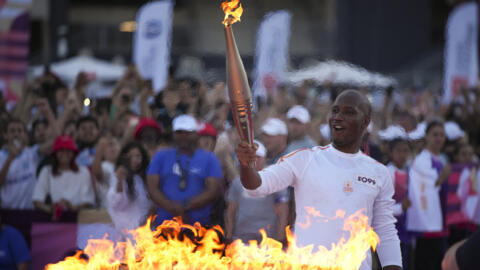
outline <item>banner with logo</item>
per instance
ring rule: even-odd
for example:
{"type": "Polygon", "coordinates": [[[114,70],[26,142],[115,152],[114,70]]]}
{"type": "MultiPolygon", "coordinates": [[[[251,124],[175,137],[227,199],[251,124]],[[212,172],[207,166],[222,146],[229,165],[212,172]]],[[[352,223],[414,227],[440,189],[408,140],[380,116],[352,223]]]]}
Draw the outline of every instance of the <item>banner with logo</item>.
{"type": "Polygon", "coordinates": [[[275,94],[278,83],[287,70],[287,65],[289,54],[288,50],[290,31],[291,13],[282,9],[281,11],[271,12],[265,16],[259,28],[257,35],[257,40],[255,57],[254,80],[253,87],[254,104],[260,99],[265,100],[267,96],[267,92],[271,91],[275,94]]]}
{"type": "Polygon", "coordinates": [[[477,5],[474,1],[460,5],[452,11],[448,19],[446,30],[446,43],[444,55],[445,62],[444,79],[444,86],[443,103],[447,104],[457,99],[461,94],[462,87],[468,87],[476,85],[478,81],[478,68],[477,35],[478,28],[477,25],[477,5]]]}
{"type": "Polygon", "coordinates": [[[32,2],[31,0],[4,0],[0,2],[0,91],[9,105],[13,105],[17,101],[21,94],[21,90],[28,65],[30,30],[30,13],[32,2]]]}
{"type": "Polygon", "coordinates": [[[167,82],[170,58],[171,33],[173,17],[173,2],[169,0],[160,1],[150,2],[141,7],[137,14],[136,23],[137,27],[135,32],[133,48],[133,59],[141,75],[146,79],[151,79],[155,91],[160,92],[167,82]]]}

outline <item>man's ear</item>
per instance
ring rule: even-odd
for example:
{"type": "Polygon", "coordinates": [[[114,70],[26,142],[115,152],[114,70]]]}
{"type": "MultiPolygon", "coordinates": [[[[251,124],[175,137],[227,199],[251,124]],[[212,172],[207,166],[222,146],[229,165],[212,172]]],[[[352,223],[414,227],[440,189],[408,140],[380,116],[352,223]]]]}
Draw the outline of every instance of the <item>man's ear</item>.
{"type": "Polygon", "coordinates": [[[365,130],[367,129],[369,124],[370,124],[371,119],[370,116],[365,116],[362,124],[362,128],[365,130]]]}

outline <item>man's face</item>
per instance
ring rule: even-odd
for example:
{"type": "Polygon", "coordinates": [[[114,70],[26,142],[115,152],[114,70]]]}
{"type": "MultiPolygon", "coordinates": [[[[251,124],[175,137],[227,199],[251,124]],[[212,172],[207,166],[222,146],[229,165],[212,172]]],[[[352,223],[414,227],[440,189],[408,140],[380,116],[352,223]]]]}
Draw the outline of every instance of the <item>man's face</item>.
{"type": "Polygon", "coordinates": [[[262,136],[262,140],[266,149],[267,149],[268,156],[273,156],[281,153],[284,149],[286,145],[287,137],[286,135],[270,135],[263,133],[262,136]]]}
{"type": "Polygon", "coordinates": [[[18,140],[24,146],[27,142],[27,133],[23,124],[21,123],[13,122],[8,125],[5,137],[8,143],[13,143],[14,140],[18,140]]]}
{"type": "Polygon", "coordinates": [[[81,123],[78,129],[77,135],[79,140],[85,143],[94,143],[97,138],[99,132],[94,122],[90,121],[86,121],[82,123],[81,123]]]}
{"type": "Polygon", "coordinates": [[[55,92],[55,99],[58,105],[59,104],[64,104],[67,99],[68,99],[68,89],[66,88],[58,88],[55,92]]]}
{"type": "Polygon", "coordinates": [[[34,135],[35,144],[36,143],[42,143],[46,140],[46,136],[47,126],[45,123],[40,123],[35,126],[34,135]]]}
{"type": "Polygon", "coordinates": [[[174,91],[164,91],[162,98],[162,101],[165,106],[172,109],[176,108],[180,100],[178,93],[174,91]]]}
{"type": "Polygon", "coordinates": [[[302,138],[306,133],[307,126],[308,125],[304,124],[295,118],[290,118],[287,123],[288,129],[288,136],[292,139],[294,140],[302,138]]]}
{"type": "Polygon", "coordinates": [[[328,119],[333,143],[337,146],[347,146],[360,141],[365,130],[368,125],[369,121],[368,117],[365,114],[359,107],[359,101],[352,96],[345,95],[343,96],[339,96],[334,103],[330,111],[328,119]]]}
{"type": "Polygon", "coordinates": [[[159,132],[154,128],[152,127],[146,126],[148,127],[144,127],[140,133],[139,140],[146,145],[151,145],[149,146],[156,145],[160,136],[159,132]]]}
{"type": "Polygon", "coordinates": [[[195,149],[197,146],[197,138],[198,136],[196,132],[192,132],[180,130],[173,132],[173,139],[176,144],[177,147],[181,149],[195,149]]]}
{"type": "Polygon", "coordinates": [[[198,144],[199,148],[201,148],[207,151],[209,151],[213,152],[215,148],[216,142],[216,138],[212,136],[204,135],[206,136],[200,136],[198,139],[198,144]]]}

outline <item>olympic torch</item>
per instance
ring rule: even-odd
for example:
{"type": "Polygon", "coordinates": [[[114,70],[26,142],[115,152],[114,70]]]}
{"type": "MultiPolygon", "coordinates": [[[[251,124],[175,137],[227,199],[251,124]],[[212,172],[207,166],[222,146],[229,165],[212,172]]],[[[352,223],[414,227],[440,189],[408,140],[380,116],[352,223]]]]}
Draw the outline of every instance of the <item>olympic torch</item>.
{"type": "MultiPolygon", "coordinates": [[[[243,9],[239,3],[239,0],[235,0],[231,1],[222,2],[221,6],[225,14],[225,17],[223,22],[224,26],[226,41],[226,56],[227,78],[227,83],[231,107],[236,128],[241,140],[253,146],[253,133],[252,110],[252,100],[251,93],[246,74],[235,40],[232,30],[232,24],[240,20],[243,9]]],[[[255,164],[249,164],[249,166],[253,168],[255,164]]]]}

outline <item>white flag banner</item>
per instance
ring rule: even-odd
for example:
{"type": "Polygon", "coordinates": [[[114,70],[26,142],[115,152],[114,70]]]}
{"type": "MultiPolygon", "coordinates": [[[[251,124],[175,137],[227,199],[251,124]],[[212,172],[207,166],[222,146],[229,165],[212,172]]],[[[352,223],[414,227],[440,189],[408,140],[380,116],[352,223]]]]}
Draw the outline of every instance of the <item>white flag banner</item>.
{"type": "Polygon", "coordinates": [[[259,28],[257,35],[257,40],[255,57],[254,80],[253,89],[254,103],[259,97],[264,100],[267,96],[267,91],[275,91],[278,83],[286,72],[289,53],[288,50],[290,31],[291,13],[282,9],[281,11],[271,12],[266,14],[259,28]]]}
{"type": "Polygon", "coordinates": [[[460,94],[461,87],[467,87],[476,85],[478,81],[478,75],[477,28],[477,5],[474,1],[460,5],[452,11],[448,19],[446,30],[446,43],[444,55],[445,62],[444,79],[444,86],[443,103],[447,104],[455,100],[460,94]]]}
{"type": "Polygon", "coordinates": [[[171,39],[171,33],[173,17],[173,2],[169,0],[150,2],[141,7],[137,14],[136,23],[137,26],[134,38],[133,51],[133,59],[141,75],[146,79],[151,79],[155,91],[158,92],[166,85],[168,76],[171,39]]]}

